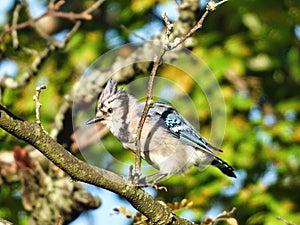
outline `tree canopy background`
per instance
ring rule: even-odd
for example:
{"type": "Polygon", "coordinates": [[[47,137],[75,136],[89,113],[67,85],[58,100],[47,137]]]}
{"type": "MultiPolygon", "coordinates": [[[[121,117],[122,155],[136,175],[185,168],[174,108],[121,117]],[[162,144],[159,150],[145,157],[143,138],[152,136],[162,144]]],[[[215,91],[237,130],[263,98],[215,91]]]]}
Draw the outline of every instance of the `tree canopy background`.
{"type": "MultiPolygon", "coordinates": [[[[298,0],[274,1],[243,0],[245,1],[230,1],[220,6],[205,19],[203,28],[193,35],[193,45],[190,50],[205,62],[214,74],[221,88],[226,104],[226,123],[225,136],[222,143],[223,157],[237,170],[238,180],[229,180],[216,170],[208,168],[203,173],[194,168],[185,177],[175,176],[161,183],[168,188],[168,192],[157,192],[157,198],[165,202],[175,202],[184,199],[193,202],[192,206],[179,210],[179,215],[187,212],[198,223],[207,211],[214,209],[219,212],[237,207],[233,216],[241,224],[253,225],[258,224],[285,224],[276,218],[279,216],[295,224],[300,224],[300,195],[296,194],[300,187],[300,125],[299,121],[300,105],[299,91],[300,85],[300,8],[298,0]]],[[[149,39],[159,34],[165,26],[160,11],[176,5],[175,1],[124,1],[110,0],[103,3],[99,8],[92,12],[93,18],[89,20],[83,20],[81,25],[63,48],[56,47],[46,54],[38,64],[38,68],[34,68],[36,56],[50,44],[34,27],[28,26],[18,30],[19,45],[13,39],[13,35],[7,33],[1,42],[1,69],[0,77],[1,93],[1,103],[23,120],[35,121],[35,103],[32,99],[37,85],[46,84],[47,89],[41,93],[40,102],[44,105],[41,109],[41,122],[46,131],[51,131],[56,125],[55,118],[64,102],[67,93],[84,72],[99,56],[116,47],[137,40],[143,43],[132,31],[149,39]],[[23,78],[25,73],[29,73],[30,77],[21,88],[4,88],[4,77],[8,76],[14,79],[23,78]]],[[[0,130],[1,177],[0,182],[0,218],[5,218],[18,224],[26,224],[29,216],[21,204],[25,196],[18,191],[25,185],[19,173],[8,173],[6,157],[10,158],[17,149],[28,148],[27,144],[0,130]]],[[[191,97],[198,111],[198,118],[201,124],[201,132],[206,138],[210,136],[211,115],[205,97],[182,72],[162,65],[157,76],[175,80],[191,97]]],[[[39,25],[49,36],[54,35],[58,39],[71,29],[74,22],[64,18],[49,17],[48,20],[41,20],[39,25]]],[[[103,143],[114,157],[133,162],[134,158],[130,151],[125,151],[110,133],[103,137],[103,143]]],[[[94,1],[68,1],[59,8],[64,12],[81,12],[92,5],[94,1]]],[[[72,151],[74,148],[70,129],[57,135],[57,141],[72,151]]],[[[4,23],[11,23],[17,3],[12,1],[11,7],[5,12],[6,18],[1,29],[1,34],[6,29],[4,23]]],[[[99,148],[96,144],[91,147],[94,157],[99,157],[98,166],[106,166],[99,148]]],[[[29,19],[26,7],[20,9],[18,23],[29,19]]],[[[202,1],[195,15],[198,20],[205,9],[205,3],[202,1]]],[[[34,2],[27,3],[32,7],[37,4],[46,8],[48,1],[34,2]]],[[[125,170],[112,164],[108,166],[110,170],[120,172],[125,170]]],[[[177,19],[177,10],[175,6],[170,17],[171,22],[177,19]]],[[[140,71],[135,77],[144,77],[149,75],[149,71],[140,71]]],[[[130,53],[125,52],[118,52],[122,58],[130,53]]],[[[62,126],[72,126],[64,122],[62,126]]]]}

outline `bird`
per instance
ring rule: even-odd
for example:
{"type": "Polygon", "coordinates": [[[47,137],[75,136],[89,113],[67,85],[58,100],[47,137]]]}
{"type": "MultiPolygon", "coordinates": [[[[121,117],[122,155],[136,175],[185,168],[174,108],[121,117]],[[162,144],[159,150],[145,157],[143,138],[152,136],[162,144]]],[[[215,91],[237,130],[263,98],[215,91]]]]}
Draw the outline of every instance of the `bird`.
{"type": "MultiPolygon", "coordinates": [[[[216,167],[227,176],[236,178],[233,167],[216,155],[216,152],[222,152],[222,150],[212,145],[179,113],[170,105],[160,102],[153,102],[148,112],[141,132],[140,141],[141,157],[152,166],[159,171],[140,180],[145,183],[154,184],[159,182],[171,175],[176,175],[185,174],[191,167],[196,166],[202,169],[208,165],[216,167]]],[[[136,144],[138,125],[140,120],[146,103],[138,101],[136,98],[129,94],[123,89],[118,89],[118,83],[112,79],[109,79],[105,87],[98,100],[95,116],[86,122],[87,125],[94,124],[99,122],[107,126],[112,133],[126,149],[130,150],[134,153],[138,150],[136,144]]]]}

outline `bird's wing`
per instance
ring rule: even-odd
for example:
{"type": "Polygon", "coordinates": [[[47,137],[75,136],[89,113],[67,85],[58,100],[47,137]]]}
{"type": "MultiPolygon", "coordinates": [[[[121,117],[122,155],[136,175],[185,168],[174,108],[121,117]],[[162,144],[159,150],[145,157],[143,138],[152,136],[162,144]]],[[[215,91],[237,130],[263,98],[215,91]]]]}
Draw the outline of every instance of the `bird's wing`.
{"type": "Polygon", "coordinates": [[[201,149],[209,154],[213,156],[215,156],[215,155],[212,150],[222,151],[222,150],[213,146],[203,137],[196,131],[190,123],[179,114],[176,110],[169,106],[165,104],[164,103],[165,109],[161,114],[161,117],[163,120],[166,127],[172,135],[190,145],[201,149]]]}

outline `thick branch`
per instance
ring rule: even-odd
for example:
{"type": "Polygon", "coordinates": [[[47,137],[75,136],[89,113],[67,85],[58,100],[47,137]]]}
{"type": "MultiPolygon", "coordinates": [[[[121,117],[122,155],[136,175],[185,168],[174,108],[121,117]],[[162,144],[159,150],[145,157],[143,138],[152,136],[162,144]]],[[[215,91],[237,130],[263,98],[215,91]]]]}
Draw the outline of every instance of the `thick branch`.
{"type": "Polygon", "coordinates": [[[151,222],[155,224],[180,224],[184,225],[193,224],[193,223],[177,216],[172,213],[171,209],[152,198],[153,197],[140,188],[127,184],[126,180],[114,173],[88,164],[78,159],[60,145],[45,132],[37,123],[25,121],[18,118],[10,112],[2,105],[0,103],[0,127],[16,137],[30,144],[36,148],[57,166],[60,168],[77,181],[82,181],[100,187],[104,188],[120,195],[125,198],[140,212],[150,219],[151,222]]]}

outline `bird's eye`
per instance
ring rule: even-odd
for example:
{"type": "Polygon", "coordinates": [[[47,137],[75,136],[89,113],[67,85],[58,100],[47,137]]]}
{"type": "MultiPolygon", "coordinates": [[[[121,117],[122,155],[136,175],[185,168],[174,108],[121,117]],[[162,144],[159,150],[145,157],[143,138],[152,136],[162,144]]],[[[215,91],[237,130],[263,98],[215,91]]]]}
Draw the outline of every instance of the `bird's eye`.
{"type": "Polygon", "coordinates": [[[113,109],[112,108],[108,108],[107,112],[108,110],[108,113],[112,113],[113,111],[113,109]]]}

